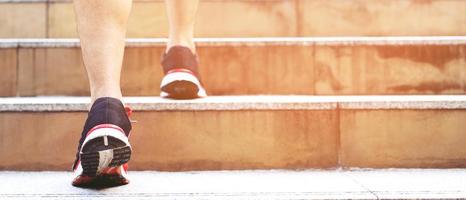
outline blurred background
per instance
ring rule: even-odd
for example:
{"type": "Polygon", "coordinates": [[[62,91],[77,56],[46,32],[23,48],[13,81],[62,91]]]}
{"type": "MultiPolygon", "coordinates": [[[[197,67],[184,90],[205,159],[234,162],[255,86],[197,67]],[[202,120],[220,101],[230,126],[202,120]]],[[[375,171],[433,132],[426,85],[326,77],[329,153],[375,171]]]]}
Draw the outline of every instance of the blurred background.
{"type": "MultiPolygon", "coordinates": [[[[201,0],[195,32],[196,37],[298,37],[321,36],[431,36],[462,35],[466,34],[465,4],[463,0],[385,0],[379,1],[367,0],[207,0],[201,0]]],[[[0,6],[0,38],[73,38],[77,36],[72,0],[2,0],[0,6]]],[[[138,37],[166,37],[168,26],[164,2],[160,0],[134,0],[132,11],[129,21],[127,36],[131,38],[138,37]]]]}

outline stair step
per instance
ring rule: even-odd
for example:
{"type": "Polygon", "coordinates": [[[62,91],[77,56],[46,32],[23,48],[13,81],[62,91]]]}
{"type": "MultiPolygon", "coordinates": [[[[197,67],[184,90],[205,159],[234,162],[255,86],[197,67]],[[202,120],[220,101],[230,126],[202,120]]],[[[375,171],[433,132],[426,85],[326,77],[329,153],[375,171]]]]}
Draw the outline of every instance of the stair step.
{"type": "MultiPolygon", "coordinates": [[[[124,97],[125,104],[129,106],[135,111],[219,111],[242,110],[315,110],[344,109],[462,109],[466,108],[466,95],[415,95],[411,96],[407,95],[389,96],[313,96],[293,95],[283,96],[261,95],[253,96],[211,96],[207,98],[202,98],[190,100],[174,100],[157,97],[124,97]]],[[[20,97],[0,98],[0,112],[20,112],[24,111],[45,112],[76,111],[87,111],[89,107],[90,97],[60,97],[48,96],[46,97],[20,97]]]]}
{"type": "MultiPolygon", "coordinates": [[[[131,162],[132,169],[141,170],[181,171],[190,170],[272,169],[297,169],[347,167],[403,168],[407,167],[436,168],[466,167],[466,156],[464,126],[466,119],[466,95],[452,96],[435,96],[244,96],[210,97],[202,99],[177,101],[150,97],[127,97],[124,101],[135,109],[132,119],[137,121],[133,126],[131,142],[134,150],[131,162]]],[[[80,97],[32,97],[28,98],[0,98],[0,170],[67,170],[72,162],[86,113],[88,98],[80,97]]]]}
{"type": "Polygon", "coordinates": [[[226,199],[238,200],[243,199],[265,199],[269,200],[288,199],[292,200],[297,199],[391,199],[466,199],[466,170],[462,169],[425,170],[419,169],[379,170],[365,169],[345,171],[340,170],[312,171],[260,171],[178,172],[172,173],[148,171],[141,172],[131,171],[129,185],[97,191],[72,187],[70,183],[72,178],[70,172],[0,172],[1,186],[0,198],[5,200],[16,199],[90,199],[129,199],[133,200],[152,199],[205,199],[209,200],[226,199]]]}
{"type": "MultiPolygon", "coordinates": [[[[254,37],[265,36],[269,37],[286,36],[395,36],[418,35],[426,36],[433,35],[466,35],[466,21],[464,15],[466,11],[466,2],[462,0],[440,0],[422,1],[416,0],[394,1],[347,0],[343,3],[338,0],[246,0],[239,1],[218,0],[208,0],[200,3],[195,32],[196,37],[254,37]]],[[[17,38],[21,37],[40,38],[68,38],[77,36],[75,17],[71,0],[0,0],[0,19],[4,19],[0,31],[0,38],[17,38]]],[[[143,0],[134,2],[128,25],[128,37],[167,37],[168,26],[164,2],[160,0],[143,0]]]]}
{"type": "MultiPolygon", "coordinates": [[[[209,95],[297,94],[302,95],[383,95],[406,94],[466,94],[466,36],[445,36],[443,37],[345,37],[289,38],[200,38],[196,40],[201,61],[200,70],[209,95]]],[[[4,70],[1,75],[0,96],[34,96],[53,95],[86,96],[90,93],[77,39],[0,39],[0,68],[4,70]]],[[[160,94],[159,86],[162,75],[160,64],[160,57],[165,47],[166,39],[128,39],[122,77],[122,89],[125,96],[155,96],[160,94]]]]}

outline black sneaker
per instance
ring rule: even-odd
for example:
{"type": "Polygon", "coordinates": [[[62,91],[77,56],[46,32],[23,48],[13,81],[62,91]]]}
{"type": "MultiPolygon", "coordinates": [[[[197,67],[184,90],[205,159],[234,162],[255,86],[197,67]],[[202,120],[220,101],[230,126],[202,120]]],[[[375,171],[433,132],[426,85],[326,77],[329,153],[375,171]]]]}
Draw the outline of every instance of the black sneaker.
{"type": "Polygon", "coordinates": [[[72,183],[73,186],[91,188],[102,188],[128,184],[127,174],[128,164],[131,154],[131,147],[128,140],[131,128],[131,124],[128,117],[131,111],[129,108],[125,108],[119,99],[104,97],[96,100],[88,114],[79,144],[75,162],[73,166],[74,176],[72,183]]]}
{"type": "Polygon", "coordinates": [[[163,78],[161,84],[161,97],[177,99],[192,99],[207,96],[205,89],[204,89],[200,80],[200,76],[198,70],[198,60],[197,56],[193,54],[189,48],[181,46],[174,46],[169,49],[168,53],[163,53],[161,65],[162,64],[165,76],[163,78]]]}

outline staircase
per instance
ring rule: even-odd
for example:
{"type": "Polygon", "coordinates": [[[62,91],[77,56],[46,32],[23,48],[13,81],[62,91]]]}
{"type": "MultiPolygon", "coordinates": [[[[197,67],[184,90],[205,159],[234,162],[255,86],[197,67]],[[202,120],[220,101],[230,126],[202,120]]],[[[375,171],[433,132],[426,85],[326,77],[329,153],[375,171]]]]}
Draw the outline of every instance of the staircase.
{"type": "MultiPolygon", "coordinates": [[[[376,180],[388,178],[387,168],[410,168],[395,175],[394,184],[411,185],[403,177],[418,173],[419,168],[433,168],[411,177],[420,186],[411,190],[380,190],[372,188],[378,181],[368,182],[355,178],[349,181],[358,186],[342,184],[343,190],[315,190],[313,194],[299,184],[289,188],[299,188],[285,197],[261,187],[239,194],[226,183],[216,188],[224,192],[210,198],[210,191],[178,190],[184,194],[191,194],[204,199],[291,199],[466,198],[466,188],[451,176],[464,177],[465,169],[466,161],[466,21],[466,0],[347,0],[246,0],[242,1],[212,0],[201,1],[196,31],[198,53],[201,59],[200,72],[210,98],[177,101],[158,98],[162,73],[159,63],[166,42],[167,24],[163,0],[134,0],[123,67],[122,86],[125,102],[134,109],[132,139],[134,152],[131,162],[131,170],[151,170],[177,172],[167,178],[187,177],[189,188],[196,185],[187,171],[199,171],[209,177],[216,172],[228,177],[236,171],[203,172],[207,170],[289,170],[293,171],[239,171],[242,180],[258,176],[257,185],[272,180],[280,182],[280,172],[294,177],[295,170],[305,170],[302,175],[312,180],[327,172],[332,182],[340,181],[339,175],[357,174],[361,177],[371,177],[376,180]],[[419,176],[442,177],[436,186],[448,188],[440,191],[419,176]],[[347,192],[353,187],[362,187],[355,193],[347,192]],[[360,173],[355,168],[370,168],[360,173]]],[[[0,0],[0,104],[0,170],[33,172],[0,172],[1,180],[12,180],[26,176],[40,184],[38,177],[66,177],[63,172],[34,172],[69,170],[88,107],[89,89],[79,47],[77,38],[72,2],[67,0],[0,0]]],[[[126,191],[117,189],[101,196],[69,188],[70,195],[60,196],[60,188],[48,191],[59,196],[35,195],[34,191],[9,189],[0,193],[0,198],[87,198],[113,198],[115,193],[126,191]]],[[[135,184],[146,176],[160,178],[158,172],[136,172],[135,184]]],[[[124,198],[143,198],[130,192],[124,198]]],[[[162,194],[153,198],[171,198],[162,194]]],[[[290,183],[299,179],[291,178],[290,183]]]]}

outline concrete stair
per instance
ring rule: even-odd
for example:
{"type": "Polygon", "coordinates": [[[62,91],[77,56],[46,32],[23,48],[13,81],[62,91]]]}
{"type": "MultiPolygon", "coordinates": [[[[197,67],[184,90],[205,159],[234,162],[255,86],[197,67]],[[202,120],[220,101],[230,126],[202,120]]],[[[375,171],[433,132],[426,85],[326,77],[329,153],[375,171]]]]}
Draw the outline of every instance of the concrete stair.
{"type": "MultiPolygon", "coordinates": [[[[406,94],[464,94],[466,90],[466,36],[446,37],[337,37],[303,38],[200,38],[196,40],[201,61],[200,71],[209,94],[214,95],[296,94],[303,95],[383,95],[406,94]]],[[[89,92],[87,80],[81,57],[78,39],[0,39],[0,68],[4,70],[0,75],[0,96],[33,96],[54,95],[87,96],[89,92]]],[[[128,39],[122,78],[123,94],[130,96],[156,96],[160,93],[159,86],[162,75],[160,64],[160,57],[165,47],[166,39],[128,39]]]]}
{"type": "Polygon", "coordinates": [[[102,199],[160,200],[175,199],[188,200],[195,199],[218,200],[228,199],[237,200],[255,199],[262,200],[295,200],[340,199],[353,200],[368,199],[372,200],[387,199],[427,200],[438,199],[466,199],[466,170],[458,169],[440,170],[436,169],[422,170],[418,169],[366,170],[344,171],[340,170],[272,171],[238,171],[204,172],[182,172],[170,173],[149,171],[139,172],[130,172],[131,183],[129,185],[102,190],[82,189],[70,186],[71,172],[0,172],[0,199],[10,200],[17,199],[35,200],[40,199],[85,199],[89,200],[102,199]]]}
{"type": "MultiPolygon", "coordinates": [[[[466,31],[466,2],[462,0],[383,0],[379,1],[367,0],[305,0],[243,0],[239,1],[223,0],[203,0],[200,4],[199,13],[195,33],[196,37],[281,37],[324,36],[418,36],[465,35],[466,31]]],[[[74,12],[71,0],[0,0],[0,16],[2,27],[0,31],[0,38],[72,38],[77,37],[74,12]]],[[[163,0],[135,0],[129,21],[128,30],[128,37],[166,37],[168,27],[163,0]]]]}
{"type": "Polygon", "coordinates": [[[72,3],[68,0],[0,0],[0,167],[0,199],[350,199],[466,199],[466,171],[466,160],[465,142],[466,99],[466,0],[267,0],[202,0],[195,33],[201,64],[200,70],[210,98],[177,101],[158,98],[161,77],[160,56],[165,47],[168,27],[163,0],[135,0],[129,22],[127,46],[123,65],[122,86],[126,103],[134,109],[131,141],[134,152],[130,165],[131,185],[103,190],[84,190],[71,187],[71,166],[89,102],[89,90],[79,47],[77,36],[72,3]]]}
{"type": "MultiPolygon", "coordinates": [[[[466,96],[405,96],[217,96],[203,99],[176,101],[151,97],[128,97],[124,101],[135,110],[132,118],[138,122],[134,124],[131,141],[135,151],[131,164],[132,170],[151,170],[174,171],[200,170],[267,169],[351,168],[353,167],[386,168],[443,168],[466,167],[466,156],[464,126],[466,119],[466,96]]],[[[0,98],[0,170],[67,170],[74,158],[75,150],[86,114],[88,98],[82,97],[26,97],[21,98],[0,98]]]]}

